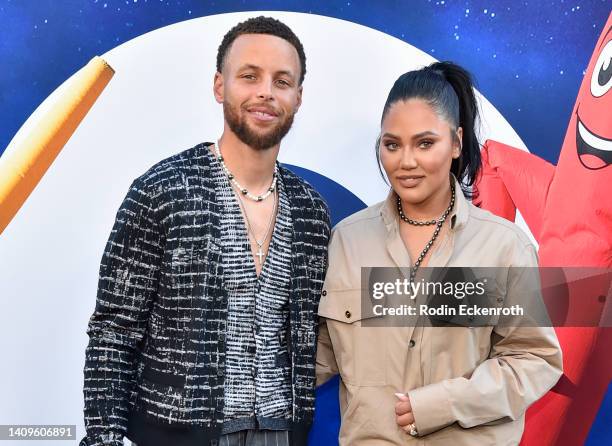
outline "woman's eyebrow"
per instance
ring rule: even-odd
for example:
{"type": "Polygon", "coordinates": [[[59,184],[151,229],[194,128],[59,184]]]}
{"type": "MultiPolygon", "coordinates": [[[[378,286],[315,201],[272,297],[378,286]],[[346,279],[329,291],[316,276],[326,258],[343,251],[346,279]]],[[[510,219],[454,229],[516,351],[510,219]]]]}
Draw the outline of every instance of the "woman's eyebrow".
{"type": "Polygon", "coordinates": [[[423,131],[425,132],[421,132],[412,136],[412,139],[417,139],[421,138],[425,136],[439,136],[439,134],[433,131],[423,131]]]}

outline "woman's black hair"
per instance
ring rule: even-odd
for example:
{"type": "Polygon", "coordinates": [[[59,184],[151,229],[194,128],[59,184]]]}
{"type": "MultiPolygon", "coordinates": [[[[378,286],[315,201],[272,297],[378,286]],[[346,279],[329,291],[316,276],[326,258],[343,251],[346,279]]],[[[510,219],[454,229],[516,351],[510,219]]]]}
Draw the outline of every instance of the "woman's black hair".
{"type": "MultiPolygon", "coordinates": [[[[421,69],[405,73],[398,78],[390,91],[382,113],[381,124],[390,108],[394,103],[415,98],[424,100],[449,122],[452,128],[462,127],[463,132],[460,157],[452,160],[451,171],[460,183],[465,196],[471,196],[470,188],[474,183],[481,166],[480,146],[477,139],[476,128],[479,117],[478,106],[473,87],[472,76],[464,69],[450,61],[434,63],[421,69]]],[[[376,152],[379,168],[382,174],[379,149],[380,137],[377,142],[376,152]]]]}

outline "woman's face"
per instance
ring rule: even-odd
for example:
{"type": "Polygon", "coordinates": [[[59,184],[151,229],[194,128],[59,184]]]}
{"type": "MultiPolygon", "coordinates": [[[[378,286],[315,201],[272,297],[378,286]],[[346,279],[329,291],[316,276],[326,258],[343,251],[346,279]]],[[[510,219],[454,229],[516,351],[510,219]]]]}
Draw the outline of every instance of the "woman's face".
{"type": "Polygon", "coordinates": [[[447,121],[437,114],[428,103],[419,98],[396,102],[390,107],[382,123],[380,148],[379,146],[381,162],[394,190],[405,203],[417,205],[436,197],[443,199],[449,187],[449,174],[452,160],[460,156],[460,144],[462,129],[453,130],[447,121]]]}

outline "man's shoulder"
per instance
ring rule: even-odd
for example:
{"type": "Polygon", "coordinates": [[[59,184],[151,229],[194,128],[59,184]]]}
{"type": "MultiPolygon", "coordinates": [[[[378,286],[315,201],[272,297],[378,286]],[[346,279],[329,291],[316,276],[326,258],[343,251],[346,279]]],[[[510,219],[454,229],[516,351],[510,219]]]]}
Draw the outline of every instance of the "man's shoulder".
{"type": "Polygon", "coordinates": [[[305,199],[311,201],[313,206],[317,209],[322,211],[329,215],[329,209],[325,200],[319,192],[307,181],[289,169],[281,165],[280,169],[284,185],[288,192],[292,197],[305,199]]]}
{"type": "Polygon", "coordinates": [[[146,187],[163,187],[173,183],[179,182],[184,183],[187,179],[197,175],[202,175],[202,171],[208,168],[209,163],[207,143],[201,143],[195,146],[168,157],[156,163],[134,181],[146,187]]]}

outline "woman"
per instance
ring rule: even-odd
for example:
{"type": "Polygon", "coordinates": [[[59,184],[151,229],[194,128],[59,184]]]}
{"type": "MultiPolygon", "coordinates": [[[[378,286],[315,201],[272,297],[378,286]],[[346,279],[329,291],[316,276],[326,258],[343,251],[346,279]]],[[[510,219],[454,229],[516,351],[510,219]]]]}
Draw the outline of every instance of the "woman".
{"type": "Polygon", "coordinates": [[[364,321],[372,316],[361,312],[361,267],[411,267],[411,279],[422,267],[537,267],[536,250],[522,231],[513,224],[473,205],[466,198],[480,168],[480,152],[476,135],[477,105],[469,74],[457,65],[443,61],[400,76],[390,92],[383,111],[377,155],[392,188],[386,200],[351,216],[335,227],[330,245],[329,267],[319,308],[321,319],[317,359],[318,384],[340,372],[340,400],[342,416],[339,444],[350,446],[417,444],[428,445],[513,445],[519,443],[524,426],[524,413],[528,406],[546,393],[558,380],[562,372],[561,352],[553,329],[504,326],[454,327],[413,326],[409,327],[374,327],[364,321]]]}

